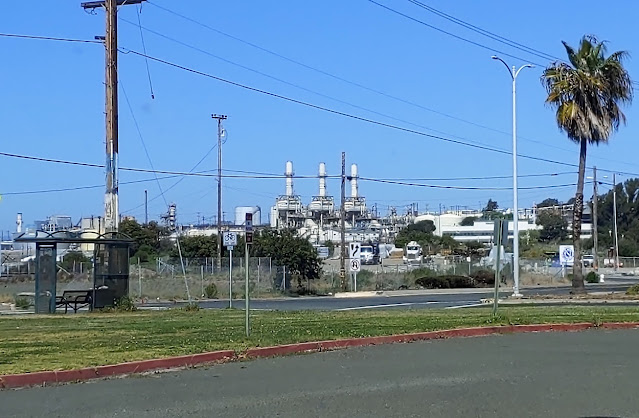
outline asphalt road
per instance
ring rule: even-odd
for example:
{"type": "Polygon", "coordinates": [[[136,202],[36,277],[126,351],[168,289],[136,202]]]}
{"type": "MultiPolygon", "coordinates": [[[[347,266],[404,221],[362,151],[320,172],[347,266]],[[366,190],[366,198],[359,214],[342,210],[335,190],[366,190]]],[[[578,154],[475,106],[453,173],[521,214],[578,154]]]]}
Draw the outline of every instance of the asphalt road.
{"type": "Polygon", "coordinates": [[[639,330],[615,331],[595,330],[572,333],[539,333],[438,340],[417,343],[376,346],[313,354],[242,362],[133,378],[124,378],[42,388],[0,391],[0,416],[5,417],[274,417],[615,417],[638,417],[639,399],[636,395],[636,377],[639,373],[636,348],[639,344],[639,330]]]}
{"type": "MultiPolygon", "coordinates": [[[[450,308],[459,308],[481,306],[481,299],[493,297],[494,289],[451,289],[443,293],[439,291],[425,292],[418,293],[407,291],[405,295],[397,296],[371,296],[351,298],[321,297],[308,297],[273,299],[256,299],[251,301],[251,309],[260,310],[327,310],[398,309],[450,308]]],[[[618,278],[608,284],[587,284],[588,291],[612,292],[617,291],[625,291],[628,287],[637,282],[636,278],[626,279],[618,278]]],[[[538,287],[521,290],[526,295],[570,295],[570,286],[562,287],[538,287]]],[[[220,309],[229,307],[228,299],[199,301],[200,307],[210,309],[220,309]]],[[[170,307],[176,305],[171,302],[146,303],[145,307],[170,307]]],[[[233,308],[244,309],[244,300],[233,300],[233,308]]],[[[512,288],[504,288],[501,295],[506,296],[512,293],[512,288]]]]}

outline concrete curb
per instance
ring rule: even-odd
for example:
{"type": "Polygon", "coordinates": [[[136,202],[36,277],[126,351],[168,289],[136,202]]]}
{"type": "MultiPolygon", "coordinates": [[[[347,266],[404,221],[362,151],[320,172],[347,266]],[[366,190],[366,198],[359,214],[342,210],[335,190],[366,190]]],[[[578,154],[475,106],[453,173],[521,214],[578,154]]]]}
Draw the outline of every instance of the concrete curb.
{"type": "Polygon", "coordinates": [[[212,352],[160,359],[136,361],[124,363],[71,370],[55,371],[48,371],[0,376],[0,388],[15,388],[58,383],[64,383],[102,378],[106,377],[139,373],[154,370],[189,367],[201,364],[228,361],[236,358],[235,352],[230,350],[212,352]]]}
{"type": "Polygon", "coordinates": [[[639,322],[629,322],[627,323],[604,323],[600,324],[588,323],[560,324],[518,325],[465,328],[405,334],[310,342],[249,349],[239,354],[232,350],[219,351],[160,359],[137,361],[132,362],[71,370],[57,371],[48,371],[0,376],[0,389],[18,388],[51,384],[74,382],[140,373],[155,370],[164,370],[189,367],[206,364],[231,362],[247,358],[260,358],[281,356],[299,353],[328,351],[344,348],[440,339],[483,336],[499,334],[542,332],[558,332],[581,331],[592,329],[639,329],[639,322]]]}

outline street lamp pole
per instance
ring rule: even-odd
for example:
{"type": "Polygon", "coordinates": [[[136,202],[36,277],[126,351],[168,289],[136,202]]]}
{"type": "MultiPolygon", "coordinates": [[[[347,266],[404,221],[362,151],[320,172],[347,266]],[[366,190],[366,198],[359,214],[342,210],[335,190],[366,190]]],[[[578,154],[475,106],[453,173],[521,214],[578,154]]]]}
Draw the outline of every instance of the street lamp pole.
{"type": "Polygon", "coordinates": [[[614,229],[614,271],[616,272],[619,267],[618,241],[617,215],[616,191],[616,173],[613,173],[613,207],[614,229]]]}
{"type": "Polygon", "coordinates": [[[507,69],[512,79],[512,134],[513,150],[512,154],[513,160],[513,273],[514,279],[513,296],[517,297],[521,295],[519,288],[519,239],[518,216],[518,186],[517,163],[517,142],[516,119],[516,79],[522,69],[527,68],[533,68],[531,64],[526,64],[517,69],[514,65],[512,68],[502,59],[496,56],[491,58],[502,62],[507,69]]]}

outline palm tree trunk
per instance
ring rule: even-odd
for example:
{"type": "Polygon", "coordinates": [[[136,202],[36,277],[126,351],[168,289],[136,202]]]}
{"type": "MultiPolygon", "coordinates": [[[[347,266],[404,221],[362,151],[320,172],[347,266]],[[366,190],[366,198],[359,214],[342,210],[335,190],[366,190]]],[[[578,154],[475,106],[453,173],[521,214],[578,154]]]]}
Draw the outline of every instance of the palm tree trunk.
{"type": "Polygon", "coordinates": [[[582,215],[583,211],[583,195],[585,171],[587,147],[587,141],[583,138],[580,143],[579,166],[577,188],[573,210],[573,220],[572,231],[574,251],[574,256],[572,286],[573,293],[586,293],[583,277],[582,267],[581,244],[582,215]]]}

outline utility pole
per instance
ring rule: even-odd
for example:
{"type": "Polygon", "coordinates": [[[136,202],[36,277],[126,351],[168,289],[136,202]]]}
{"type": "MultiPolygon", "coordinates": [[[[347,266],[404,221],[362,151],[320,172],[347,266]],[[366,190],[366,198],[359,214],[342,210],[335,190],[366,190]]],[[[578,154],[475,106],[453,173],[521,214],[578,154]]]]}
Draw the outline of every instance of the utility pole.
{"type": "Polygon", "coordinates": [[[340,263],[340,275],[341,287],[344,292],[346,290],[346,286],[345,273],[346,275],[345,262],[346,246],[345,237],[345,173],[346,167],[345,156],[345,152],[342,152],[341,159],[341,196],[340,219],[341,225],[340,229],[341,233],[341,240],[340,263]]]}
{"type": "Polygon", "coordinates": [[[217,120],[218,151],[218,177],[217,194],[218,198],[217,205],[217,266],[218,272],[221,268],[222,244],[222,205],[221,201],[222,187],[222,144],[223,128],[222,121],[227,119],[227,116],[214,114],[213,113],[212,118],[217,120]]]}
{"type": "Polygon", "coordinates": [[[145,225],[148,225],[148,194],[147,190],[144,191],[145,195],[145,225]]]}
{"type": "Polygon", "coordinates": [[[593,167],[593,189],[592,220],[593,250],[594,254],[593,267],[595,271],[598,271],[598,238],[597,207],[598,203],[597,182],[597,171],[596,167],[593,167]]]}
{"type": "Polygon", "coordinates": [[[82,8],[93,10],[104,6],[106,18],[105,51],[106,55],[105,72],[105,87],[106,99],[105,103],[106,123],[106,186],[104,206],[105,210],[105,231],[113,232],[118,230],[119,220],[118,173],[118,89],[117,66],[117,7],[126,4],[139,4],[147,0],[104,0],[80,3],[82,8]]]}
{"type": "Polygon", "coordinates": [[[619,266],[618,245],[618,239],[617,216],[616,192],[616,173],[613,173],[613,207],[614,229],[614,270],[617,271],[619,266]]]}

